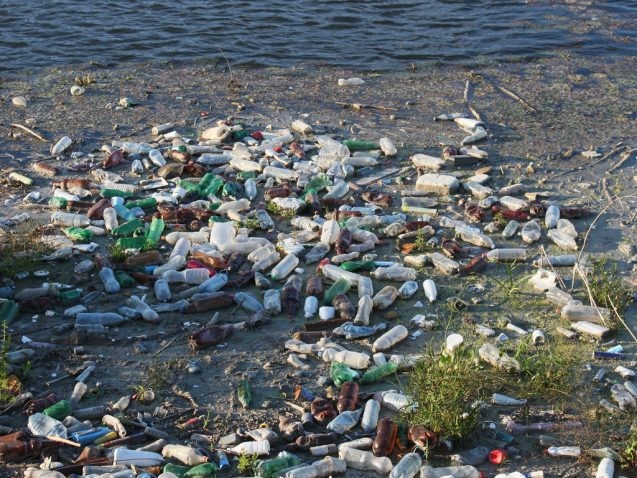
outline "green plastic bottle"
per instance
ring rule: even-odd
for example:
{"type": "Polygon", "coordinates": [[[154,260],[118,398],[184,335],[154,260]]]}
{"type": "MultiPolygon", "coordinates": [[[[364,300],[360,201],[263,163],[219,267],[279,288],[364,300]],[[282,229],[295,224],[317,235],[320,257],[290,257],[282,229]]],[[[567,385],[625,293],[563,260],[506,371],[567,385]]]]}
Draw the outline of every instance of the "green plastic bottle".
{"type": "Polygon", "coordinates": [[[71,408],[70,403],[66,400],[60,400],[60,401],[49,407],[45,409],[42,413],[54,419],[61,420],[68,416],[71,412],[71,408]]]}
{"type": "MultiPolygon", "coordinates": [[[[211,173],[206,173],[199,182],[197,186],[198,189],[202,191],[206,189],[212,182],[215,177],[215,175],[211,173]]],[[[187,181],[181,181],[180,184],[184,189],[188,190],[188,188],[182,184],[187,181]]]]}
{"type": "Polygon", "coordinates": [[[15,301],[11,300],[7,300],[7,301],[0,303],[0,322],[5,322],[10,325],[17,315],[19,309],[19,305],[15,301]]]}
{"type": "Polygon", "coordinates": [[[130,209],[135,207],[139,207],[143,209],[151,209],[157,207],[157,200],[152,197],[148,197],[141,199],[137,200],[133,200],[126,202],[125,206],[130,209]]]}
{"type": "Polygon", "coordinates": [[[147,237],[148,247],[154,247],[160,239],[164,229],[165,225],[163,219],[159,218],[153,218],[152,222],[151,222],[147,237]]]}
{"type": "Polygon", "coordinates": [[[256,176],[255,172],[251,171],[242,171],[238,173],[237,172],[236,180],[240,182],[244,182],[248,179],[252,179],[256,178],[256,176]]]}
{"type": "Polygon", "coordinates": [[[213,196],[217,196],[224,186],[224,182],[223,178],[219,176],[215,176],[209,185],[204,189],[200,187],[200,194],[205,197],[213,196]]]}
{"type": "Polygon", "coordinates": [[[330,367],[330,374],[333,381],[336,386],[340,386],[344,383],[348,381],[354,381],[360,377],[359,373],[351,368],[344,364],[339,362],[333,361],[330,367]]]}
{"type": "Polygon", "coordinates": [[[311,190],[318,192],[324,189],[332,183],[327,176],[323,173],[319,173],[314,176],[308,183],[304,189],[305,194],[311,190]]]}
{"type": "Polygon", "coordinates": [[[374,261],[348,261],[341,263],[340,268],[350,272],[355,272],[361,270],[372,270],[376,268],[374,261]]]}
{"type": "Polygon", "coordinates": [[[194,192],[192,191],[199,192],[200,190],[201,181],[199,184],[195,183],[191,181],[183,180],[179,182],[179,185],[184,188],[187,192],[194,192]]]}
{"type": "Polygon", "coordinates": [[[123,288],[129,288],[135,286],[136,282],[129,274],[121,270],[117,270],[119,271],[115,271],[115,278],[119,284],[123,288]]]}
{"type": "Polygon", "coordinates": [[[366,371],[360,380],[360,384],[365,384],[374,383],[379,381],[385,377],[396,373],[398,366],[396,363],[390,362],[386,362],[385,364],[375,367],[366,371]]]}
{"type": "Polygon", "coordinates": [[[71,289],[69,290],[62,291],[57,294],[57,300],[64,305],[66,305],[77,302],[81,299],[82,295],[81,291],[78,289],[71,289]]]}
{"type": "Polygon", "coordinates": [[[237,185],[230,181],[226,183],[225,183],[222,189],[222,194],[223,196],[232,197],[236,197],[237,193],[237,185]]]}
{"type": "Polygon", "coordinates": [[[183,478],[215,478],[217,475],[217,468],[216,464],[212,463],[202,463],[192,468],[186,472],[183,476],[183,478]]]}
{"type": "Polygon", "coordinates": [[[171,464],[173,463],[169,463],[164,466],[163,471],[163,472],[168,473],[168,472],[172,473],[178,477],[179,478],[183,478],[186,473],[191,469],[191,467],[179,465],[171,464]]]}
{"type": "Polygon", "coordinates": [[[62,209],[66,207],[68,202],[67,199],[59,197],[53,197],[48,201],[48,205],[53,208],[62,209]]]}
{"type": "Polygon", "coordinates": [[[348,147],[350,151],[367,151],[377,149],[379,149],[379,145],[375,142],[365,141],[350,140],[346,140],[342,143],[348,147]]]}
{"type": "Polygon", "coordinates": [[[92,232],[90,230],[84,229],[77,227],[68,227],[62,229],[65,235],[70,239],[76,241],[88,242],[92,240],[93,236],[92,232]]]}
{"type": "Polygon", "coordinates": [[[131,192],[127,191],[122,191],[115,189],[102,189],[100,192],[100,196],[104,198],[121,197],[125,199],[133,197],[135,195],[131,192]]]}
{"type": "Polygon", "coordinates": [[[217,222],[222,223],[227,222],[227,220],[225,217],[221,216],[214,215],[209,218],[209,224],[212,225],[212,224],[217,222]]]}
{"type": "Polygon", "coordinates": [[[240,380],[237,386],[237,393],[238,399],[244,408],[249,408],[252,400],[251,385],[245,377],[241,380],[240,380]]]}
{"type": "Polygon", "coordinates": [[[330,288],[325,291],[323,299],[324,299],[324,304],[331,305],[333,300],[335,296],[342,294],[346,294],[350,290],[351,286],[349,282],[346,279],[342,278],[336,281],[330,288]]]}
{"type": "Polygon", "coordinates": [[[242,130],[233,131],[231,136],[233,141],[239,141],[246,137],[247,136],[247,132],[245,130],[241,129],[242,130]]]}
{"type": "Polygon", "coordinates": [[[116,236],[128,236],[132,234],[136,230],[144,225],[143,220],[142,222],[139,218],[135,218],[130,220],[123,223],[117,227],[112,230],[112,234],[116,236]]]}
{"type": "Polygon", "coordinates": [[[144,236],[139,236],[137,237],[123,237],[118,239],[115,243],[116,247],[117,247],[123,250],[132,249],[142,249],[146,246],[147,242],[147,238],[144,236]]]}
{"type": "Polygon", "coordinates": [[[303,461],[299,458],[291,453],[286,456],[279,457],[272,459],[259,461],[257,468],[257,476],[264,478],[277,478],[279,471],[298,465],[303,461]]]}

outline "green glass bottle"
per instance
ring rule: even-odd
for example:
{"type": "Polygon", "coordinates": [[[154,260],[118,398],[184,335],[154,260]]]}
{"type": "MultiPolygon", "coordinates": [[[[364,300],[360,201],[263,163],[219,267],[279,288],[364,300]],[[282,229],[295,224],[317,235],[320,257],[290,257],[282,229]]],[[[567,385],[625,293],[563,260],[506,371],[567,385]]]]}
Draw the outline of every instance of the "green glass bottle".
{"type": "Polygon", "coordinates": [[[241,404],[244,408],[249,408],[251,403],[252,399],[251,387],[249,382],[245,377],[241,380],[240,380],[237,386],[237,393],[238,399],[241,404]]]}
{"type": "Polygon", "coordinates": [[[136,230],[144,225],[143,220],[142,222],[139,218],[135,218],[130,220],[123,223],[117,227],[112,230],[112,234],[116,236],[128,236],[132,234],[136,230]]]}
{"type": "Polygon", "coordinates": [[[264,478],[277,478],[279,471],[298,465],[302,462],[301,459],[294,455],[290,454],[289,456],[278,457],[273,459],[265,460],[260,461],[257,467],[257,476],[264,478]]]}
{"type": "Polygon", "coordinates": [[[374,261],[348,261],[341,263],[340,268],[350,272],[355,272],[361,270],[372,270],[376,268],[374,261]]]}
{"type": "Polygon", "coordinates": [[[365,384],[374,383],[379,381],[385,377],[396,373],[398,366],[396,363],[390,362],[386,362],[385,364],[375,367],[366,371],[363,375],[360,381],[360,384],[365,384]]]}
{"type": "Polygon", "coordinates": [[[108,189],[102,189],[100,192],[100,196],[104,198],[121,197],[125,199],[133,197],[134,195],[132,192],[128,191],[122,191],[115,189],[110,189],[106,188],[108,189]]]}
{"type": "Polygon", "coordinates": [[[60,400],[60,401],[49,407],[45,409],[42,413],[54,419],[61,420],[68,416],[71,412],[71,408],[70,403],[66,400],[60,400]]]}
{"type": "Polygon", "coordinates": [[[126,202],[125,206],[130,209],[135,207],[139,207],[143,209],[151,209],[157,207],[157,200],[152,197],[148,197],[141,199],[137,200],[133,200],[126,202]]]}
{"type": "Polygon", "coordinates": [[[7,300],[7,301],[0,303],[0,322],[5,322],[10,325],[17,315],[19,308],[18,304],[12,300],[7,300]]]}
{"type": "Polygon", "coordinates": [[[342,294],[346,294],[350,290],[351,286],[349,282],[346,279],[342,278],[336,281],[330,288],[325,291],[323,299],[324,299],[324,304],[331,305],[333,300],[335,296],[342,294]]]}
{"type": "Polygon", "coordinates": [[[178,477],[179,478],[183,478],[186,473],[191,469],[191,467],[179,465],[174,465],[176,464],[169,463],[164,466],[163,471],[163,472],[168,473],[172,473],[178,477]]]}
{"type": "Polygon", "coordinates": [[[225,196],[235,198],[237,194],[237,185],[233,182],[229,181],[223,185],[222,191],[222,195],[225,196]]]}
{"type": "Polygon", "coordinates": [[[92,232],[90,230],[84,229],[77,227],[68,227],[62,229],[65,235],[71,240],[76,241],[88,242],[92,240],[93,236],[92,232]]]}
{"type": "Polygon", "coordinates": [[[234,131],[233,131],[231,136],[233,141],[239,141],[246,137],[247,136],[247,132],[245,130],[241,129],[242,130],[234,131]]]}
{"type": "Polygon", "coordinates": [[[81,290],[77,289],[72,289],[68,290],[62,291],[57,294],[57,300],[63,304],[66,305],[78,302],[82,296],[81,290]]]}
{"type": "Polygon", "coordinates": [[[359,373],[351,368],[344,364],[339,362],[333,361],[330,367],[330,375],[336,386],[340,386],[344,383],[348,381],[353,381],[359,378],[359,373]]]}
{"type": "Polygon", "coordinates": [[[222,223],[227,222],[227,220],[225,217],[221,216],[214,215],[209,218],[209,224],[211,225],[217,222],[222,223]]]}
{"type": "Polygon", "coordinates": [[[51,207],[59,209],[62,209],[66,207],[68,202],[67,199],[59,197],[53,197],[49,199],[48,204],[51,207]]]}
{"type": "Polygon", "coordinates": [[[179,181],[179,185],[184,188],[187,192],[194,192],[192,191],[199,192],[200,190],[200,186],[201,182],[198,184],[191,181],[185,180],[179,181]]]}
{"type": "Polygon", "coordinates": [[[162,234],[165,227],[165,224],[162,218],[153,218],[148,231],[147,237],[148,243],[148,247],[155,247],[157,243],[160,239],[162,234]]]}
{"type": "Polygon", "coordinates": [[[120,248],[121,250],[134,249],[142,249],[146,246],[147,242],[147,238],[144,236],[139,236],[137,237],[123,237],[118,239],[115,243],[116,247],[120,248]]]}
{"type": "Polygon", "coordinates": [[[342,143],[348,147],[350,151],[367,151],[376,149],[380,149],[378,143],[374,142],[364,141],[350,140],[346,140],[342,143]]]}
{"type": "Polygon", "coordinates": [[[202,463],[192,468],[186,472],[183,476],[183,478],[215,478],[217,475],[217,466],[213,463],[202,463]]]}
{"type": "MultiPolygon", "coordinates": [[[[211,173],[206,173],[199,182],[197,186],[197,190],[198,189],[201,191],[205,190],[212,182],[215,177],[215,175],[211,173]]],[[[180,184],[184,189],[188,190],[188,187],[184,186],[183,183],[188,181],[181,181],[180,184]]]]}
{"type": "Polygon", "coordinates": [[[219,176],[215,176],[209,186],[204,189],[200,188],[200,192],[202,196],[207,197],[213,196],[217,196],[224,186],[224,182],[223,178],[219,176]]]}
{"type": "Polygon", "coordinates": [[[119,284],[123,288],[128,288],[132,287],[136,285],[136,281],[126,272],[118,269],[115,273],[115,278],[119,284]]]}

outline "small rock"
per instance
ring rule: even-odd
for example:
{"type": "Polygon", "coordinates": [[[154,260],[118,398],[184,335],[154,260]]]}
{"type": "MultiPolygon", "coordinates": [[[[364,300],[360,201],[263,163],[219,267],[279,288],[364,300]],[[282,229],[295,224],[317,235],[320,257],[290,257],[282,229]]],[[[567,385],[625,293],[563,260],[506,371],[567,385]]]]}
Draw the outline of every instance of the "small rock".
{"type": "Polygon", "coordinates": [[[79,96],[84,94],[86,89],[80,86],[74,85],[70,88],[70,91],[71,95],[75,96],[79,96]]]}
{"type": "Polygon", "coordinates": [[[431,193],[442,195],[450,194],[458,190],[460,183],[456,177],[448,175],[436,174],[424,174],[418,178],[416,185],[416,189],[418,192],[431,193]]]}
{"type": "Polygon", "coordinates": [[[27,105],[27,101],[25,97],[23,96],[15,96],[17,97],[13,97],[12,100],[13,105],[20,107],[26,107],[27,105]]]}

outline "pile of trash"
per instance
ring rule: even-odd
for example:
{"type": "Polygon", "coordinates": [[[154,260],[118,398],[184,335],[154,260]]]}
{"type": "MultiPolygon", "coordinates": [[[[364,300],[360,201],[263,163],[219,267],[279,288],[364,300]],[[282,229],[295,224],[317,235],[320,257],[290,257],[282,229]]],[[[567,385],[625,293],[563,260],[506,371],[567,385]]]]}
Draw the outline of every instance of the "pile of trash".
{"type": "MultiPolygon", "coordinates": [[[[9,178],[28,187],[44,179],[54,187],[50,196],[34,190],[24,197],[25,208],[49,207],[53,234],[41,237],[52,251],[41,258],[52,263],[72,261],[76,279],[72,285],[45,281],[38,287],[19,287],[28,274],[4,279],[0,317],[8,325],[33,313],[62,314],[66,322],[54,329],[52,343],[23,340],[22,346],[5,354],[10,374],[27,362],[66,345],[60,338],[73,333],[77,344],[104,340],[112,329],[136,320],[161,325],[163,313],[215,315],[187,339],[193,352],[230,340],[234,332],[266,325],[273,320],[304,319],[303,328],[284,343],[289,365],[302,371],[324,366],[338,392],[332,400],[299,384],[294,393],[300,416],[281,415],[277,426],[228,435],[215,442],[208,436],[193,432],[189,446],[174,443],[169,433],[154,426],[152,415],[129,416],[126,412],[132,400],[152,400],[154,396],[125,396],[115,403],[86,409],[80,404],[95,362],[80,369],[68,400],[19,390],[19,378],[12,377],[18,395],[3,407],[3,415],[22,408],[26,416],[26,428],[0,427],[0,457],[5,463],[45,456],[41,469],[28,468],[25,477],[212,477],[231,466],[227,455],[258,455],[258,477],[316,478],[360,469],[394,477],[477,477],[481,463],[502,464],[519,429],[513,420],[493,427],[503,446],[497,449],[479,447],[456,455],[457,465],[436,469],[423,462],[423,454],[446,441],[423,426],[404,428],[397,413],[419,407],[413,398],[398,390],[366,393],[360,388],[411,369],[420,356],[392,354],[394,346],[437,325],[426,309],[439,300],[435,277],[481,272],[495,262],[520,263],[533,259],[539,270],[530,282],[573,323],[558,331],[569,338],[581,333],[599,339],[611,333],[604,323],[611,311],[575,300],[558,285],[554,268],[580,264],[581,234],[572,221],[590,214],[585,208],[547,202],[543,194],[518,183],[496,190],[492,187],[487,152],[471,144],[488,136],[484,123],[454,114],[436,118],[453,121],[468,133],[460,148],[445,146],[439,157],[421,153],[410,156],[412,166],[400,166],[397,147],[388,137],[377,141],[339,140],[316,132],[300,119],[281,131],[250,129],[231,118],[202,126],[199,138],[186,138],[171,123],[153,126],[149,143],[115,141],[103,147],[103,156],[72,151],[73,139],[64,136],[51,149],[51,160],[34,162],[31,171],[13,172],[9,178]],[[389,309],[413,300],[414,315],[406,323],[390,324],[398,315],[389,309]],[[544,238],[570,254],[548,255],[531,252],[530,245],[543,243],[544,238]],[[141,293],[105,303],[97,299],[136,287],[141,293]],[[250,314],[242,322],[224,320],[233,307],[250,314]],[[452,171],[459,167],[476,167],[474,175],[461,179],[452,171]],[[411,190],[404,182],[416,169],[419,174],[411,190]],[[401,184],[400,195],[388,191],[391,183],[401,184]],[[371,337],[371,346],[347,342],[371,337]]],[[[521,365],[498,347],[508,336],[478,322],[474,332],[488,339],[478,352],[481,361],[514,374],[521,365]]],[[[625,384],[614,386],[612,397],[622,409],[635,406],[634,372],[625,384]]],[[[531,335],[536,345],[544,343],[545,331],[523,329],[510,322],[508,334],[531,335]]],[[[246,407],[251,407],[251,384],[246,378],[237,385],[238,400],[246,407]]],[[[0,227],[7,231],[30,219],[29,212],[2,219],[0,227]]],[[[449,334],[443,352],[450,355],[464,343],[462,334],[449,334]]],[[[613,459],[603,458],[598,476],[613,476],[613,459]]],[[[514,408],[525,402],[499,395],[494,401],[514,408]]],[[[525,475],[515,472],[497,477],[543,476],[541,471],[525,475]]],[[[551,455],[574,453],[553,447],[551,455]]]]}

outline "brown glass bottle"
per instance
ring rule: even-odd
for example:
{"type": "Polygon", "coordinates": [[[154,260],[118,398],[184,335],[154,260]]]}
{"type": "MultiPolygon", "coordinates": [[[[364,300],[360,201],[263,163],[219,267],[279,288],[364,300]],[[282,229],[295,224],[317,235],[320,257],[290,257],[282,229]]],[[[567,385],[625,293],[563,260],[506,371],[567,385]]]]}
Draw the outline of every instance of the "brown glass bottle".
{"type": "Polygon", "coordinates": [[[233,296],[234,295],[222,292],[218,292],[207,298],[195,301],[187,305],[182,312],[185,313],[196,313],[219,309],[231,306],[234,302],[233,296]]]}
{"type": "Polygon", "coordinates": [[[341,319],[349,320],[353,320],[356,314],[356,309],[353,304],[348,297],[344,294],[337,294],[332,301],[332,305],[337,313],[341,319]]]}
{"type": "Polygon", "coordinates": [[[397,435],[397,425],[389,418],[383,418],[378,423],[376,436],[372,445],[372,451],[375,456],[387,456],[391,454],[393,450],[397,435]]]}
{"type": "Polygon", "coordinates": [[[335,246],[337,254],[345,254],[352,241],[352,232],[348,229],[341,229],[338,235],[335,246]]]}
{"type": "Polygon", "coordinates": [[[345,411],[351,411],[355,410],[359,392],[359,385],[352,381],[346,381],[341,387],[337,404],[337,410],[341,413],[345,411]]]}
{"type": "Polygon", "coordinates": [[[103,213],[106,208],[111,207],[111,201],[108,199],[102,199],[96,203],[89,208],[87,212],[88,219],[97,220],[103,218],[103,213]]]}
{"type": "Polygon", "coordinates": [[[318,297],[322,297],[324,292],[324,287],[321,278],[316,275],[313,275],[308,278],[306,286],[306,295],[318,297]]]}
{"type": "Polygon", "coordinates": [[[23,412],[26,415],[31,415],[37,413],[54,404],[58,401],[54,394],[50,394],[45,397],[31,400],[24,405],[23,412]]]}

